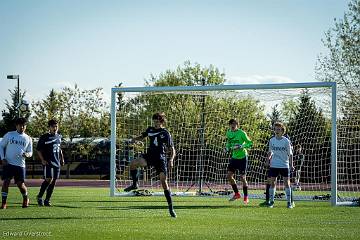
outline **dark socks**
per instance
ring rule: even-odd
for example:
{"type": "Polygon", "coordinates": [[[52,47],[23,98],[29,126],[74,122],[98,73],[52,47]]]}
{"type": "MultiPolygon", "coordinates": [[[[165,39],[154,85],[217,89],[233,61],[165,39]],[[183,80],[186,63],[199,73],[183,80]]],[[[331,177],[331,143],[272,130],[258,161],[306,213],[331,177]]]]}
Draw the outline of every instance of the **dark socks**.
{"type": "Polygon", "coordinates": [[[55,183],[54,179],[49,185],[46,191],[46,198],[44,199],[49,200],[50,200],[52,194],[55,186],[56,181],[55,183]]]}
{"type": "Polygon", "coordinates": [[[7,197],[8,193],[6,192],[2,192],[2,204],[5,204],[7,200],[7,197]]]}
{"type": "Polygon", "coordinates": [[[44,180],[41,186],[40,190],[38,194],[38,198],[42,198],[46,190],[49,185],[49,182],[48,182],[44,180]]]}
{"type": "Polygon", "coordinates": [[[136,169],[134,170],[130,170],[130,174],[133,181],[133,186],[136,186],[138,179],[138,170],[136,169]]]}
{"type": "Polygon", "coordinates": [[[170,190],[164,190],[164,194],[166,198],[167,202],[169,206],[169,208],[172,208],[172,199],[171,195],[170,190]]]}
{"type": "Polygon", "coordinates": [[[231,185],[234,192],[234,193],[238,193],[239,192],[238,188],[236,184],[232,184],[234,185],[231,185]]]}
{"type": "Polygon", "coordinates": [[[244,196],[248,196],[248,186],[243,186],[243,190],[244,196]]]}
{"type": "Polygon", "coordinates": [[[267,203],[270,199],[269,188],[270,190],[270,184],[266,184],[266,194],[265,192],[266,198],[267,203]]]}

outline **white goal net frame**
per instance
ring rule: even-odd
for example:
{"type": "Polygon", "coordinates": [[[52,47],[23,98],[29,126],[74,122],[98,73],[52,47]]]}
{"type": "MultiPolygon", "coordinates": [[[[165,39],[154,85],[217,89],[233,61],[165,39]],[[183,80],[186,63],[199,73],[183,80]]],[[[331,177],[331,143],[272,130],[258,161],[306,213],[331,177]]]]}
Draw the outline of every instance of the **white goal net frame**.
{"type": "MultiPolygon", "coordinates": [[[[136,94],[153,93],[187,93],[191,94],[192,92],[201,93],[207,93],[217,91],[238,91],[242,90],[246,91],[253,90],[281,90],[285,89],[289,90],[294,89],[312,89],[316,88],[328,89],[330,94],[330,109],[331,109],[329,117],[331,120],[331,162],[330,188],[328,197],[320,196],[312,196],[309,198],[304,197],[309,200],[330,200],[332,206],[341,205],[353,205],[354,201],[353,198],[340,198],[338,194],[339,189],[338,182],[338,167],[337,156],[338,152],[337,137],[337,86],[335,82],[307,82],[305,83],[294,83],[272,84],[256,84],[234,85],[191,86],[179,86],[157,87],[117,87],[111,89],[111,144],[110,167],[110,196],[129,196],[129,194],[123,192],[120,188],[125,186],[117,187],[117,162],[119,158],[118,153],[117,144],[119,140],[117,135],[117,124],[119,116],[117,109],[118,109],[117,97],[119,93],[125,94],[138,93],[136,94]]],[[[208,194],[202,191],[204,182],[201,177],[203,168],[200,168],[199,177],[199,181],[194,183],[200,185],[195,194],[205,196],[208,194]]],[[[184,192],[184,186],[180,192],[177,188],[173,193],[180,195],[194,195],[192,194],[187,194],[187,190],[193,187],[190,184],[184,192]]],[[[255,197],[264,197],[262,193],[256,195],[255,197]]],[[[172,189],[176,188],[176,183],[172,185],[172,189]]],[[[127,179],[126,184],[130,183],[130,179],[127,179]]]]}

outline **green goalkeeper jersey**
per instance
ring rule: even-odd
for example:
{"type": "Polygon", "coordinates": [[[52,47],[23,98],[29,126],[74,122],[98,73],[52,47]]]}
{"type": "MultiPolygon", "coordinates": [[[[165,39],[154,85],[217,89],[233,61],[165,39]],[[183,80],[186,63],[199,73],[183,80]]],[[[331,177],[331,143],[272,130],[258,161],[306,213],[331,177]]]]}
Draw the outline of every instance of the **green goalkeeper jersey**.
{"type": "Polygon", "coordinates": [[[232,158],[235,159],[242,159],[246,157],[247,155],[247,149],[251,147],[253,143],[249,138],[245,132],[240,129],[234,130],[236,131],[231,131],[231,129],[229,129],[226,134],[227,140],[226,144],[226,148],[228,151],[232,151],[232,158]],[[239,146],[243,146],[239,148],[236,147],[239,146]]]}

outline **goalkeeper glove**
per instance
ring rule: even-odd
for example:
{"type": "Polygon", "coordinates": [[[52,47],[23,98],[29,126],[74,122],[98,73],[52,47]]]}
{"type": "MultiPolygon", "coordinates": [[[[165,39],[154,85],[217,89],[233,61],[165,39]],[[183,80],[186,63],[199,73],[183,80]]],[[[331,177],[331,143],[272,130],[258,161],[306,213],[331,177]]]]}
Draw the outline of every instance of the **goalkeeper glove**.
{"type": "Polygon", "coordinates": [[[234,150],[243,148],[243,145],[239,144],[236,144],[233,148],[234,150]]]}

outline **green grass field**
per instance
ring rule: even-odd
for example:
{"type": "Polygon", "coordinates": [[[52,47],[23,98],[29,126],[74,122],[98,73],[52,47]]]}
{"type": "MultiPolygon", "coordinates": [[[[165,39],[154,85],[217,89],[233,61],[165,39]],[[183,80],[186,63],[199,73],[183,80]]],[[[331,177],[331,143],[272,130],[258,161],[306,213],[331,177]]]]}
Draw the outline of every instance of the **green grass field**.
{"type": "Polygon", "coordinates": [[[297,202],[295,209],[287,209],[285,201],[278,201],[273,209],[259,207],[260,200],[251,200],[250,204],[245,207],[241,201],[229,202],[224,198],[174,197],[174,203],[178,218],[174,219],[169,216],[166,202],[164,197],[108,197],[109,190],[102,188],[83,188],[59,187],[55,189],[52,201],[53,207],[38,207],[34,198],[39,188],[28,188],[32,202],[28,209],[21,209],[21,196],[17,189],[11,188],[9,194],[7,210],[0,210],[0,238],[7,239],[119,239],[201,239],[292,239],[360,239],[360,207],[330,207],[329,203],[323,202],[297,202]]]}

